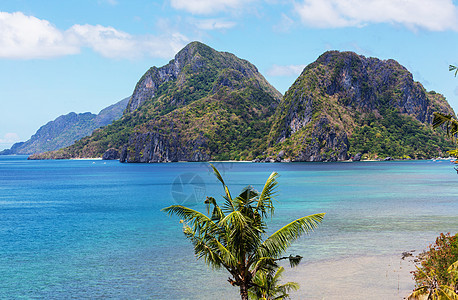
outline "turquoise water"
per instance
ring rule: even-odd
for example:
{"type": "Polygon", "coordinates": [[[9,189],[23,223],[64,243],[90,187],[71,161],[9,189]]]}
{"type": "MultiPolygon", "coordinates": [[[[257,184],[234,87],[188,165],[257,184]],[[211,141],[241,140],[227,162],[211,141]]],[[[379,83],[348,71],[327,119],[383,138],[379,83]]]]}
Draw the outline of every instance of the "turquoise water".
{"type": "MultiPolygon", "coordinates": [[[[204,211],[200,199],[208,194],[218,199],[222,193],[221,187],[210,172],[207,164],[198,163],[142,164],[121,164],[115,161],[29,161],[19,156],[0,156],[0,298],[41,298],[52,299],[75,298],[236,299],[238,291],[227,283],[227,276],[223,271],[212,272],[200,261],[195,260],[191,246],[182,234],[179,219],[166,216],[160,209],[175,203],[182,203],[204,211]]],[[[234,195],[248,183],[260,189],[272,170],[281,173],[276,216],[269,222],[272,231],[295,218],[318,212],[327,212],[325,220],[317,231],[295,243],[288,253],[304,255],[304,262],[373,254],[392,254],[414,249],[423,249],[441,232],[458,232],[458,177],[449,162],[417,161],[400,162],[314,163],[257,164],[245,163],[217,163],[234,195]]]]}

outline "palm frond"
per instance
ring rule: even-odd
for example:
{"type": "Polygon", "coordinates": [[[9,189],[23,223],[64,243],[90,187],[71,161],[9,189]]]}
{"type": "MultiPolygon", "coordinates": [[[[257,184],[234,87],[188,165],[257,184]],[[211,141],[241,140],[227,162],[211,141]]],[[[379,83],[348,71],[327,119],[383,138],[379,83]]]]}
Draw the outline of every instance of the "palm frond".
{"type": "Polygon", "coordinates": [[[449,65],[449,71],[455,71],[455,75],[454,73],[455,77],[456,77],[458,73],[458,67],[457,67],[453,65],[449,65]]]}
{"type": "Polygon", "coordinates": [[[307,234],[313,231],[317,227],[324,217],[325,213],[320,213],[303,217],[291,222],[280,229],[274,233],[263,242],[260,248],[261,254],[263,254],[259,256],[265,256],[278,257],[282,253],[290,246],[292,242],[296,240],[303,234],[307,234]]]}
{"type": "Polygon", "coordinates": [[[204,230],[215,232],[219,230],[217,224],[204,214],[200,212],[181,205],[172,205],[161,210],[170,215],[176,215],[181,218],[185,221],[191,223],[193,227],[195,233],[200,234],[204,230]]]}
{"type": "Polygon", "coordinates": [[[458,261],[455,262],[448,267],[447,272],[450,273],[454,272],[458,272],[458,261]]]}
{"type": "Polygon", "coordinates": [[[234,200],[234,201],[237,205],[236,204],[236,209],[240,210],[242,207],[247,206],[254,202],[258,196],[259,195],[257,191],[252,188],[254,187],[250,186],[246,186],[242,191],[234,200]]]}
{"type": "Polygon", "coordinates": [[[458,121],[451,115],[446,115],[441,113],[435,112],[433,114],[433,123],[432,121],[433,128],[436,128],[442,125],[446,125],[447,135],[450,137],[454,138],[458,132],[458,121]]]}
{"type": "Polygon", "coordinates": [[[278,184],[277,177],[278,179],[279,175],[277,172],[272,172],[265,184],[259,198],[257,206],[257,209],[261,211],[264,218],[266,214],[269,210],[272,216],[274,212],[274,207],[272,203],[273,198],[276,194],[276,188],[278,184]]]}
{"type": "Polygon", "coordinates": [[[407,296],[407,300],[414,300],[421,299],[420,297],[424,296],[429,294],[429,287],[427,286],[421,286],[413,291],[412,293],[407,296]]]}
{"type": "Polygon", "coordinates": [[[210,214],[210,209],[212,204],[213,206],[213,210],[211,215],[211,219],[214,221],[218,221],[225,217],[225,216],[222,210],[219,206],[216,201],[213,197],[207,197],[204,203],[206,204],[207,208],[207,214],[210,214]]]}
{"type": "Polygon", "coordinates": [[[225,192],[225,206],[226,210],[230,211],[234,211],[235,209],[232,198],[230,192],[221,175],[217,169],[213,164],[209,164],[212,168],[214,173],[217,178],[221,183],[225,192]]]}
{"type": "Polygon", "coordinates": [[[439,288],[439,289],[437,294],[443,297],[440,299],[454,300],[458,300],[458,296],[455,292],[451,287],[445,285],[441,285],[439,288]]]}

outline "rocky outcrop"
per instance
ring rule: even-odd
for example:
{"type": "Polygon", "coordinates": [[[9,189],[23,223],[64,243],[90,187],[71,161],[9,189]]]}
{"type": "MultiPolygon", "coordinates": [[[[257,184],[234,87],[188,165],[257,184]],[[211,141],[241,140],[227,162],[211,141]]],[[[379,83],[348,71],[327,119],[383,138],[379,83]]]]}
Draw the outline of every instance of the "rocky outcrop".
{"type": "Polygon", "coordinates": [[[162,162],[185,161],[206,161],[212,159],[230,159],[226,152],[233,148],[240,152],[246,151],[249,159],[254,155],[247,151],[257,150],[251,143],[252,128],[259,128],[258,134],[268,135],[268,122],[280,100],[281,94],[270,85],[252,64],[229,53],[217,51],[198,42],[193,42],[180,51],[170,63],[160,68],[151,68],[139,81],[127,108],[125,118],[148,114],[155,116],[147,122],[138,125],[121,151],[120,162],[162,162]]]}
{"type": "Polygon", "coordinates": [[[120,156],[119,151],[113,148],[110,148],[103,154],[102,159],[105,160],[116,160],[120,158],[120,156]]]}
{"type": "Polygon", "coordinates": [[[340,161],[348,159],[348,150],[349,144],[347,136],[345,132],[337,132],[330,126],[330,122],[325,118],[321,118],[315,125],[314,129],[311,135],[312,140],[295,156],[291,159],[294,161],[340,161]]]}
{"type": "Polygon", "coordinates": [[[120,155],[120,162],[159,162],[225,160],[252,160],[256,162],[319,161],[357,160],[363,156],[378,159],[387,157],[424,158],[452,144],[447,141],[444,136],[432,131],[430,125],[432,111],[455,115],[443,96],[434,92],[427,92],[420,83],[413,81],[412,75],[396,61],[365,57],[351,52],[328,51],[307,66],[283,97],[265,79],[252,64],[229,53],[217,51],[199,42],[193,42],[186,46],[166,66],[150,68],[138,82],[121,119],[92,133],[71,146],[42,157],[78,157],[116,157],[116,150],[120,155]]]}
{"type": "Polygon", "coordinates": [[[345,160],[351,158],[349,151],[351,147],[350,139],[355,129],[360,126],[368,115],[373,115],[377,119],[382,119],[386,116],[394,113],[415,118],[418,122],[418,126],[431,123],[433,110],[454,114],[453,110],[441,97],[434,93],[427,93],[421,84],[414,81],[411,73],[394,60],[382,60],[375,58],[369,58],[350,52],[329,51],[320,56],[315,62],[307,66],[299,77],[286,93],[276,111],[268,141],[268,153],[272,155],[282,150],[294,161],[326,161],[345,160]]]}
{"type": "Polygon", "coordinates": [[[155,132],[151,132],[144,134],[136,134],[131,137],[128,144],[123,147],[120,159],[121,162],[140,162],[144,163],[167,162],[189,161],[193,162],[208,161],[211,157],[200,149],[207,149],[207,141],[201,136],[194,140],[188,140],[185,145],[182,144],[180,135],[176,133],[165,135],[155,132]]]}
{"type": "MultiPolygon", "coordinates": [[[[246,61],[239,59],[230,53],[222,52],[218,52],[211,48],[199,42],[192,42],[178,52],[174,59],[164,66],[159,68],[155,67],[150,68],[142,77],[138,82],[135,88],[126,110],[127,113],[131,113],[140,107],[147,101],[152,99],[158,95],[159,87],[165,83],[172,81],[178,81],[179,85],[184,85],[188,74],[196,75],[204,70],[210,69],[217,66],[221,72],[210,74],[218,77],[213,86],[212,93],[216,93],[222,86],[226,86],[232,89],[239,89],[243,83],[242,79],[248,77],[256,79],[255,83],[279,99],[281,98],[281,94],[266,81],[260,74],[255,66],[246,61]]],[[[177,98],[174,104],[185,104],[186,100],[177,98]]],[[[199,80],[207,80],[212,78],[202,78],[199,80]]]]}

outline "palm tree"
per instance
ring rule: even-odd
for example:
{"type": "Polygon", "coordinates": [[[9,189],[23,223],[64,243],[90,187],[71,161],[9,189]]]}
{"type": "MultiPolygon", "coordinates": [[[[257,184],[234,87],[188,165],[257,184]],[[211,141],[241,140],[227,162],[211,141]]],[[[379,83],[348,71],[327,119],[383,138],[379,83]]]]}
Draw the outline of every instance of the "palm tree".
{"type": "MultiPolygon", "coordinates": [[[[445,125],[447,131],[447,135],[453,139],[454,141],[458,142],[456,139],[457,138],[458,130],[458,121],[455,116],[442,114],[443,113],[434,112],[433,115],[433,128],[436,128],[445,125]]],[[[458,67],[453,65],[449,65],[449,71],[454,71],[455,73],[455,77],[457,76],[458,72],[458,67]]],[[[458,147],[457,149],[449,151],[447,152],[451,155],[457,157],[458,155],[458,147]]],[[[457,171],[458,173],[458,168],[457,171]]]]}
{"type": "Polygon", "coordinates": [[[436,277],[434,273],[431,273],[432,277],[428,276],[423,270],[418,267],[417,268],[425,277],[427,280],[427,284],[419,287],[412,292],[407,298],[407,300],[425,299],[428,300],[458,300],[458,298],[456,282],[458,278],[458,261],[449,266],[447,271],[451,274],[452,278],[452,282],[451,287],[445,284],[441,285],[438,282],[436,277]]]}
{"type": "Polygon", "coordinates": [[[266,238],[267,225],[266,219],[274,214],[273,200],[276,194],[277,180],[278,174],[274,171],[268,178],[261,192],[256,191],[253,187],[249,186],[243,189],[237,197],[233,198],[221,175],[215,167],[211,165],[215,175],[222,185],[224,190],[224,203],[221,207],[213,197],[207,197],[205,201],[207,208],[207,215],[198,211],[179,205],[174,205],[163,209],[167,214],[179,216],[182,220],[184,234],[193,244],[196,258],[203,258],[207,264],[216,269],[225,268],[230,274],[229,283],[240,288],[241,299],[248,300],[248,290],[256,285],[254,279],[259,272],[268,272],[277,266],[277,261],[287,258],[292,266],[297,265],[302,257],[298,256],[280,257],[286,249],[303,234],[309,233],[317,227],[324,217],[324,213],[315,214],[303,217],[293,221],[278,230],[266,238]]]}
{"type": "Polygon", "coordinates": [[[275,299],[279,300],[286,299],[289,297],[289,292],[294,290],[294,291],[299,289],[299,284],[295,282],[288,282],[281,285],[279,282],[285,269],[282,267],[280,267],[275,270],[268,272],[263,271],[261,272],[257,272],[256,276],[253,278],[253,282],[255,285],[248,291],[250,299],[271,300],[275,299]]]}

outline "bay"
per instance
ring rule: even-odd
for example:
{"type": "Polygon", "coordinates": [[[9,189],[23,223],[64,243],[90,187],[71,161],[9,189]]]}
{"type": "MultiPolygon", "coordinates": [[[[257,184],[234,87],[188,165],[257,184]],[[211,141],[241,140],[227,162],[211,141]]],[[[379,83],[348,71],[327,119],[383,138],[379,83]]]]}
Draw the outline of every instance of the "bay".
{"type": "MultiPolygon", "coordinates": [[[[184,204],[204,212],[203,198],[208,195],[220,199],[223,192],[206,163],[122,164],[116,161],[86,160],[33,161],[20,156],[0,156],[0,298],[40,298],[53,299],[72,298],[199,299],[238,299],[238,291],[227,283],[227,275],[222,271],[213,272],[201,261],[195,261],[191,244],[184,238],[178,218],[165,215],[160,209],[173,204],[184,204]]],[[[305,258],[297,269],[287,269],[288,277],[300,282],[301,288],[292,299],[332,299],[332,294],[321,292],[322,285],[327,284],[339,293],[348,278],[362,289],[374,289],[375,283],[358,269],[348,272],[356,264],[374,267],[370,272],[376,278],[388,273],[379,262],[389,261],[399,269],[401,252],[415,249],[417,253],[428,246],[440,232],[458,232],[458,208],[457,175],[449,161],[392,161],[388,162],[255,164],[251,163],[216,163],[233,194],[249,184],[259,189],[273,170],[280,174],[275,216],[268,224],[271,232],[296,218],[313,213],[326,212],[325,220],[316,231],[294,243],[287,254],[300,254],[305,258]],[[323,281],[308,270],[320,270],[323,281]]],[[[398,289],[385,298],[402,299],[406,290],[413,288],[413,281],[397,281],[398,289]]]]}

